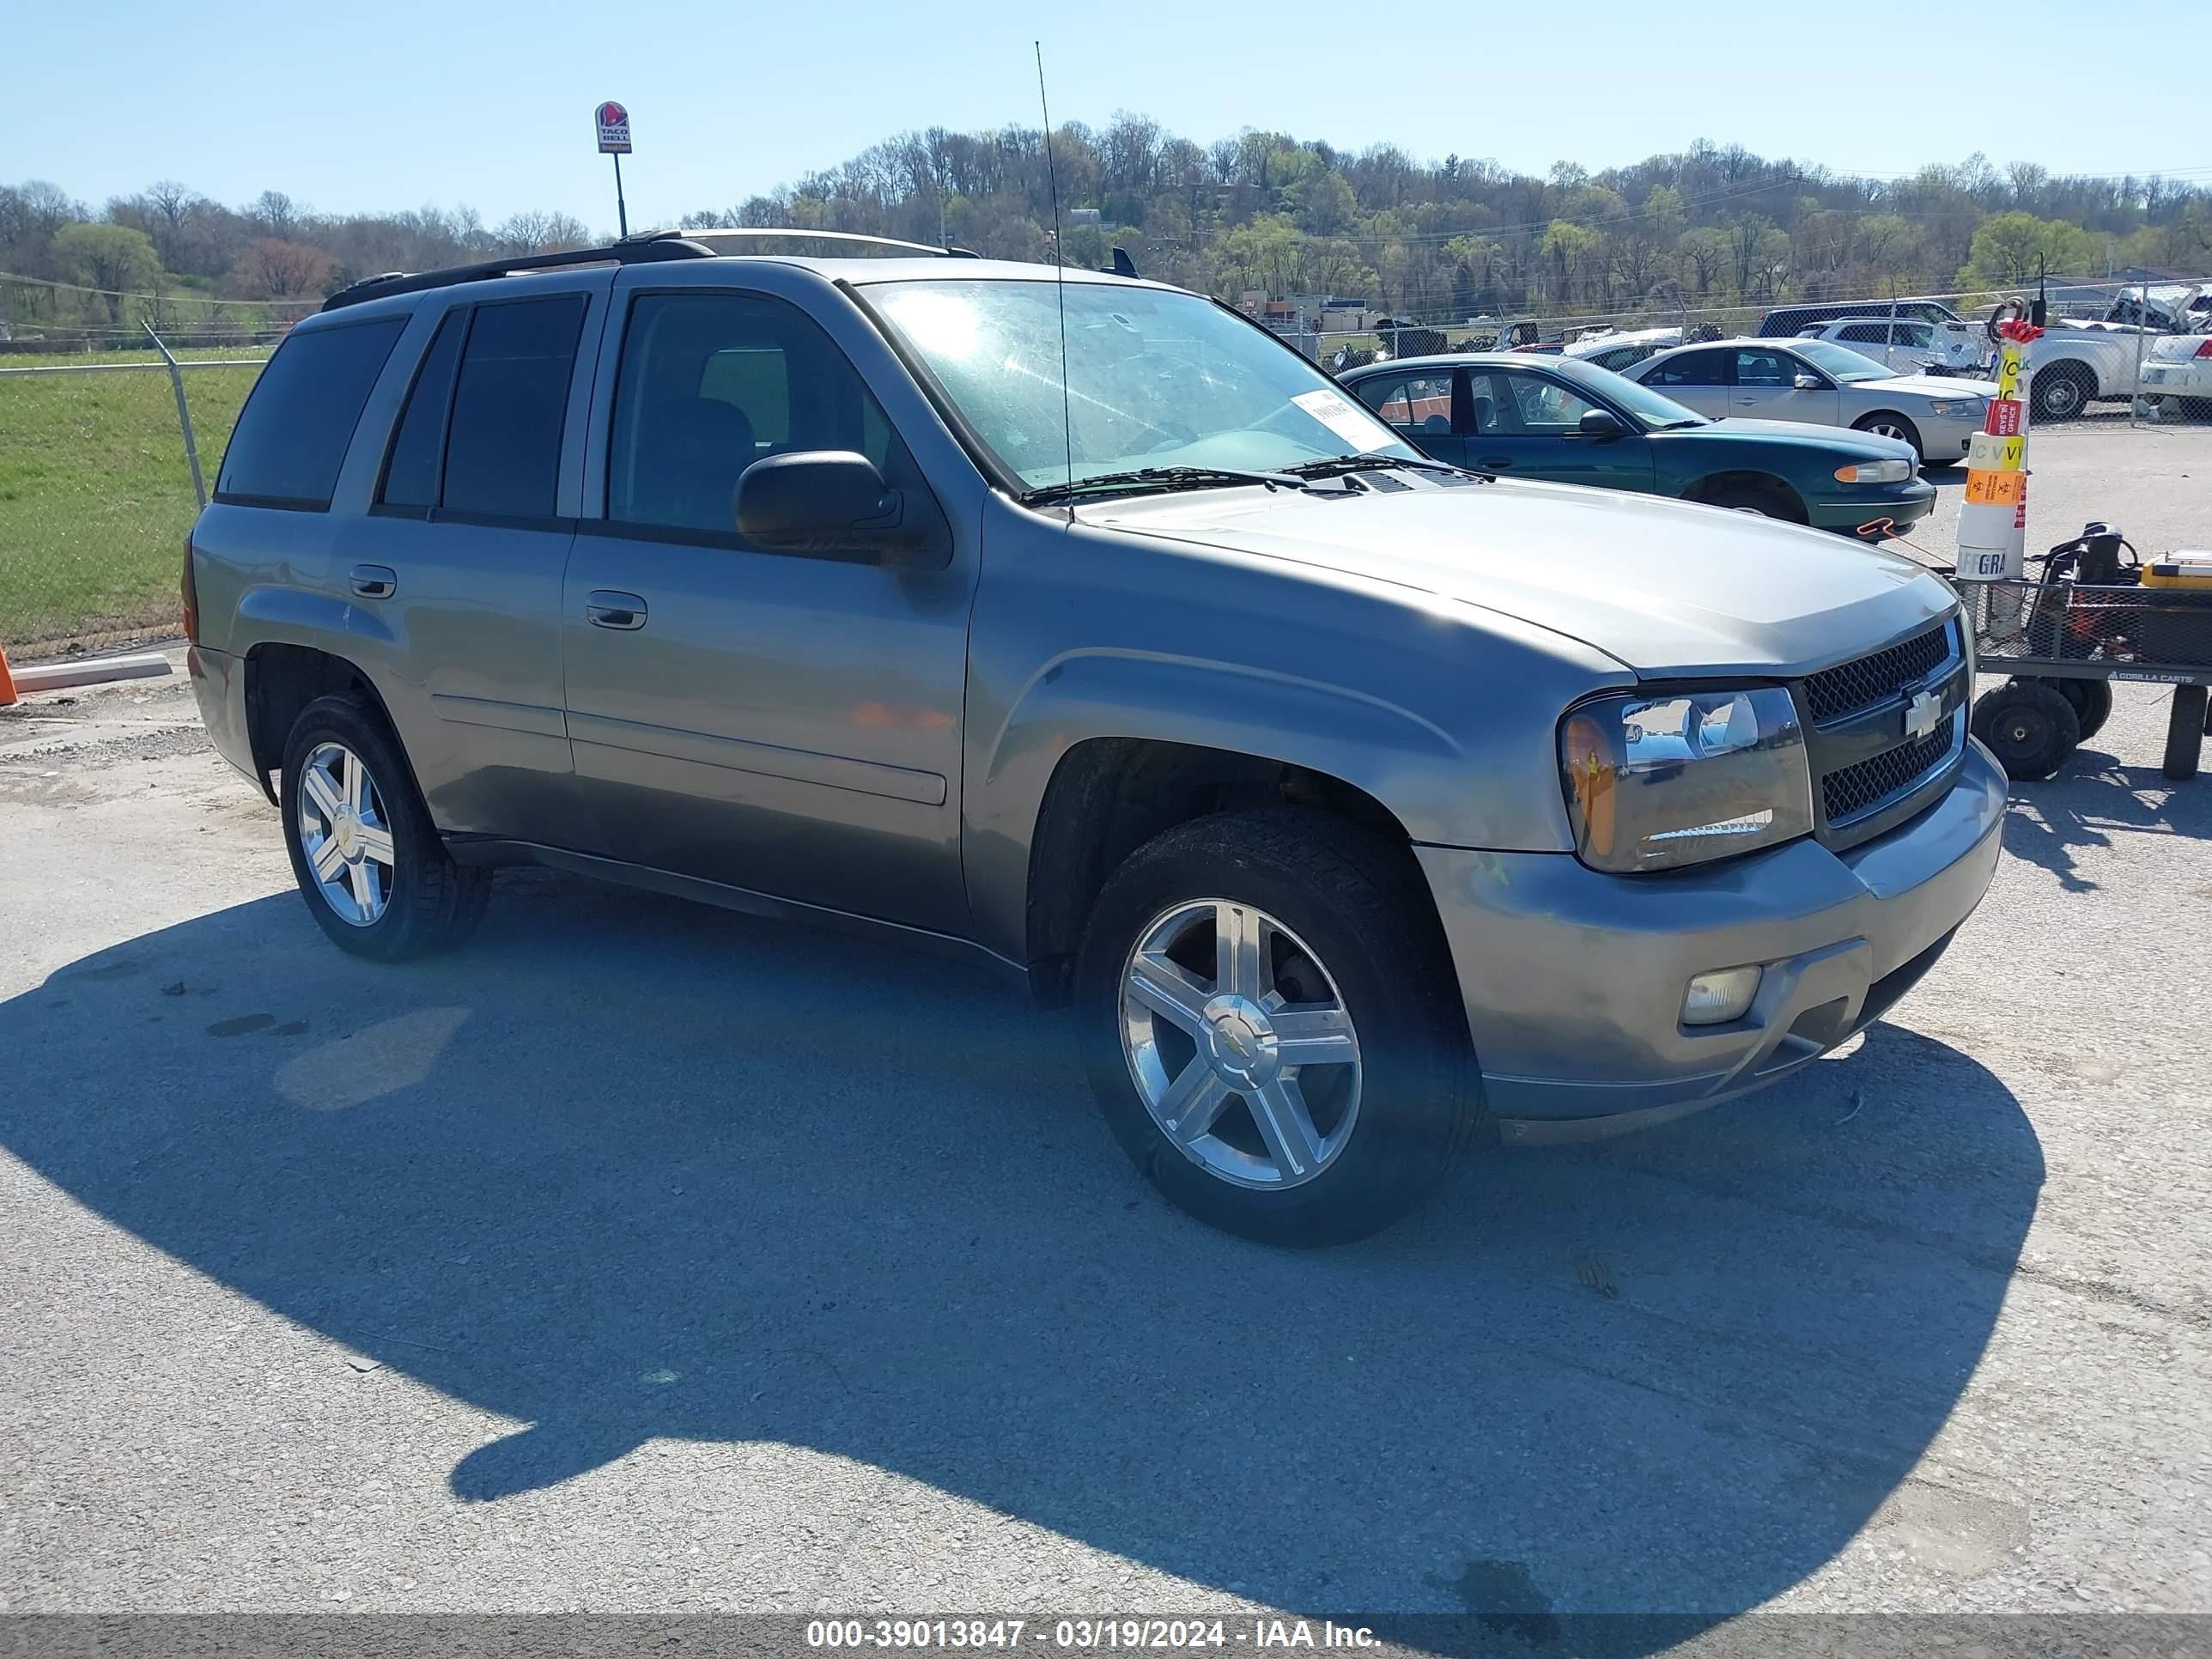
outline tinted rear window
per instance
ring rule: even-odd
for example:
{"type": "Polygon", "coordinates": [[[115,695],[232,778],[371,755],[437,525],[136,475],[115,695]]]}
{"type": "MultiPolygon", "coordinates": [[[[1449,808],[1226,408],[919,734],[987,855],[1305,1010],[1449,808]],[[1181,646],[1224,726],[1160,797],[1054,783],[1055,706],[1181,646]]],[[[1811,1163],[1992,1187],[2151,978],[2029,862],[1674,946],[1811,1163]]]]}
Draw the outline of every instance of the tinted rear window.
{"type": "Polygon", "coordinates": [[[226,450],[216,491],[218,501],[326,509],[361,412],[407,319],[394,317],[294,333],[275,354],[254,387],[226,450]]]}
{"type": "Polygon", "coordinates": [[[583,295],[571,294],[478,307],[462,356],[446,450],[443,507],[454,511],[513,517],[545,517],[553,514],[565,411],[586,302],[583,295]]]}
{"type": "Polygon", "coordinates": [[[443,319],[419,368],[388,458],[380,501],[392,505],[428,508],[437,503],[447,410],[469,313],[459,307],[443,319]]]}

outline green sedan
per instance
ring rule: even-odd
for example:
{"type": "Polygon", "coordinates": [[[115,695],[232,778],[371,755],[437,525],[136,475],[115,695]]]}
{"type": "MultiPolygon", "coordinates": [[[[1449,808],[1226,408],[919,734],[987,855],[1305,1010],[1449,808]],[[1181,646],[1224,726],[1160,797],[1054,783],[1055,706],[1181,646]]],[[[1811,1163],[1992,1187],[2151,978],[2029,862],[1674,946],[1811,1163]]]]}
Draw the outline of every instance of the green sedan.
{"type": "Polygon", "coordinates": [[[1648,493],[1747,511],[1873,540],[1902,532],[1932,511],[1936,489],[1918,477],[1916,453],[1904,441],[1846,428],[1753,419],[1708,419],[1620,374],[1575,360],[1516,354],[1464,354],[1388,361],[1344,374],[1340,383],[1409,441],[1438,460],[1504,476],[1648,493]]]}

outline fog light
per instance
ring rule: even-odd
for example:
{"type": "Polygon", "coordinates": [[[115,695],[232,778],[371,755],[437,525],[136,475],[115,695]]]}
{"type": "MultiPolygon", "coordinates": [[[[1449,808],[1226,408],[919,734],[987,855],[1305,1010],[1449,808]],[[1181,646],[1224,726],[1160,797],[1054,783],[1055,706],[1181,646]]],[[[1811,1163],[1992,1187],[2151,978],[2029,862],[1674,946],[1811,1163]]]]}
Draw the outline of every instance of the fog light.
{"type": "Polygon", "coordinates": [[[1762,975],[1762,968],[1753,965],[1705,972],[1693,977],[1687,985],[1680,1020],[1686,1025],[1705,1025],[1728,1023],[1742,1018],[1754,1000],[1762,975]]]}

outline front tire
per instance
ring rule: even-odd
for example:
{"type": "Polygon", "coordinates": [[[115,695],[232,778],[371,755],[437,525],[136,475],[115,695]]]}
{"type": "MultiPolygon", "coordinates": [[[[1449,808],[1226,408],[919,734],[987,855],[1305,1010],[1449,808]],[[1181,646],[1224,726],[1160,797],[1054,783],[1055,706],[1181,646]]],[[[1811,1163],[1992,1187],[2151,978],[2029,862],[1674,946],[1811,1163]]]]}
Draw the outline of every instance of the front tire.
{"type": "Polygon", "coordinates": [[[358,695],[338,694],[312,702],[295,721],[284,747],[280,802],[287,851],[308,910],[331,941],[351,954],[374,960],[396,961],[453,948],[474,933],[489,900],[491,870],[458,865],[447,854],[422,801],[404,757],[379,709],[358,695]]]}
{"type": "Polygon", "coordinates": [[[1907,417],[1892,411],[1881,411],[1863,417],[1854,423],[1854,429],[1903,441],[1911,447],[1914,453],[1917,463],[1924,464],[1925,457],[1921,435],[1916,424],[1907,417]]]}
{"type": "Polygon", "coordinates": [[[1771,481],[1747,480],[1713,485],[1697,498],[1704,504],[1800,525],[1808,523],[1808,515],[1801,500],[1787,486],[1771,481]]]}
{"type": "Polygon", "coordinates": [[[1455,974],[1424,882],[1408,850],[1320,813],[1282,808],[1214,816],[1174,827],[1139,849],[1111,876],[1094,908],[1077,965],[1076,999],[1087,1072],[1109,1124],[1139,1169],[1170,1202],[1207,1224],[1267,1243],[1309,1248],[1348,1242],[1383,1230],[1423,1202],[1486,1123],[1455,974]]]}

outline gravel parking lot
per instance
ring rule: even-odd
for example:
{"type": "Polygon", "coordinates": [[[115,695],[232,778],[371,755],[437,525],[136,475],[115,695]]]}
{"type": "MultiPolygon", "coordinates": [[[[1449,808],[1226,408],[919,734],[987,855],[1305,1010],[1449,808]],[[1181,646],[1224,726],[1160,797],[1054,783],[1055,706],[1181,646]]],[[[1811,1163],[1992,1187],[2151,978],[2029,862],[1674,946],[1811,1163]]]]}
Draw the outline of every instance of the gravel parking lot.
{"type": "MultiPolygon", "coordinates": [[[[2212,785],[2162,779],[2163,697],[2136,686],[2059,781],[2019,789],[1995,890],[1926,984],[1847,1053],[1762,1096],[1607,1145],[1503,1152],[1399,1231],[1333,1254],[1281,1255],[1206,1231],[1163,1206],[1128,1166],[1092,1109],[1064,1021],[942,963],[534,872],[504,873],[484,933],[456,957],[380,969],[330,949],[294,894],[273,811],[204,746],[182,678],[37,700],[0,718],[0,1600],[4,1610],[1294,1610],[1310,1614],[1844,1612],[2212,1611],[2212,1067],[2205,1064],[2212,785]]],[[[2111,517],[2145,550],[2212,544],[2212,432],[2087,424],[2035,436],[2034,539],[2111,517]]],[[[1948,558],[1962,474],[1916,544],[1948,558]]]]}

